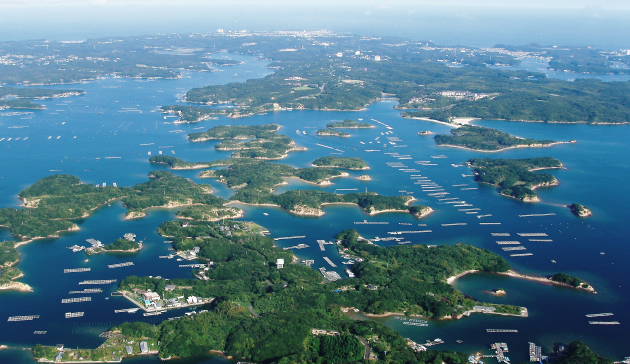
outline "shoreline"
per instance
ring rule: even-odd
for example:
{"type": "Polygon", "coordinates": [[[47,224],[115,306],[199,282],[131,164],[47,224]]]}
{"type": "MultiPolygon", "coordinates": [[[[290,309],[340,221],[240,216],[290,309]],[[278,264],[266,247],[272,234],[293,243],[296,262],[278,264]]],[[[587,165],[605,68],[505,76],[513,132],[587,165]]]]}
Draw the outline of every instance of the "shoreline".
{"type": "Polygon", "coordinates": [[[467,147],[457,145],[441,144],[436,144],[437,146],[442,147],[448,147],[461,149],[473,151],[478,152],[489,153],[493,153],[500,152],[513,149],[526,148],[542,148],[551,147],[560,144],[575,144],[571,142],[565,142],[561,141],[559,142],[555,142],[547,144],[541,144],[521,145],[506,147],[501,149],[493,150],[485,150],[475,149],[467,147]]]}
{"type": "MultiPolygon", "coordinates": [[[[537,282],[550,284],[559,286],[581,290],[595,294],[597,294],[593,286],[584,281],[583,283],[588,285],[591,289],[587,289],[579,287],[575,287],[565,283],[554,281],[544,276],[538,276],[519,273],[514,271],[510,269],[506,272],[486,272],[488,273],[496,275],[528,280],[537,282]]],[[[470,274],[479,272],[479,270],[468,270],[470,271],[463,272],[455,276],[452,276],[447,279],[447,284],[452,285],[457,279],[470,274]]]]}

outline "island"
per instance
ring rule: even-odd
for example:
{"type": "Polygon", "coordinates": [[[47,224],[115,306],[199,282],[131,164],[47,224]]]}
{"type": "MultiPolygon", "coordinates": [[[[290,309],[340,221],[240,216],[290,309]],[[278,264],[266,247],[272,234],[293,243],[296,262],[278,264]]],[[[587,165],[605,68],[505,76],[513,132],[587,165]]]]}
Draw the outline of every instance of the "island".
{"type": "Polygon", "coordinates": [[[16,281],[19,278],[23,277],[23,273],[16,267],[14,265],[19,262],[19,254],[16,248],[17,244],[12,241],[4,241],[0,243],[0,290],[8,290],[31,291],[33,290],[29,285],[16,281]]]}
{"type": "Polygon", "coordinates": [[[574,288],[581,289],[591,292],[596,293],[593,288],[593,287],[578,278],[569,275],[564,273],[557,273],[552,276],[549,279],[555,282],[569,286],[574,288]]]}
{"type": "Polygon", "coordinates": [[[285,135],[280,135],[276,133],[281,127],[275,124],[268,124],[266,125],[259,125],[247,126],[243,125],[223,126],[216,126],[204,132],[198,133],[191,133],[187,136],[191,142],[201,142],[209,140],[224,140],[220,143],[215,145],[215,149],[222,151],[235,151],[230,158],[247,158],[265,160],[274,160],[286,158],[289,152],[306,150],[306,148],[296,146],[294,141],[285,135]],[[252,139],[248,141],[238,141],[252,139]]]}
{"type": "Polygon", "coordinates": [[[328,156],[319,158],[313,161],[313,165],[317,167],[327,167],[340,168],[352,170],[365,170],[369,169],[366,162],[359,158],[353,157],[344,157],[328,156]]]}
{"type": "Polygon", "coordinates": [[[375,126],[371,124],[365,123],[359,123],[354,120],[350,119],[345,119],[344,121],[340,122],[335,122],[327,124],[326,127],[330,129],[355,129],[374,128],[375,126]]]}
{"type": "Polygon", "coordinates": [[[527,139],[515,137],[507,133],[499,131],[495,129],[471,125],[465,125],[451,130],[451,135],[439,134],[434,137],[437,145],[456,147],[478,151],[498,151],[515,148],[524,147],[540,147],[549,146],[559,143],[552,140],[543,140],[527,139]]]}
{"type": "Polygon", "coordinates": [[[592,211],[583,205],[575,203],[572,204],[568,206],[573,214],[574,214],[579,217],[585,217],[592,216],[592,211]]]}
{"type": "Polygon", "coordinates": [[[543,157],[539,158],[517,159],[492,159],[488,158],[482,159],[475,158],[467,161],[466,164],[472,168],[476,181],[496,186],[500,188],[498,192],[502,195],[514,198],[524,202],[539,202],[538,196],[534,193],[534,189],[543,186],[554,186],[558,185],[558,181],[553,175],[544,173],[542,174],[532,173],[538,170],[563,168],[562,164],[559,160],[549,157],[543,157]]]}
{"type": "Polygon", "coordinates": [[[346,137],[350,137],[350,134],[341,131],[330,129],[319,129],[316,134],[319,136],[331,136],[346,137]]]}
{"type": "Polygon", "coordinates": [[[130,234],[123,238],[118,239],[111,243],[106,245],[89,247],[85,249],[86,253],[91,254],[96,254],[104,252],[121,252],[126,253],[135,252],[139,251],[142,247],[142,242],[135,242],[135,234],[130,234]]]}

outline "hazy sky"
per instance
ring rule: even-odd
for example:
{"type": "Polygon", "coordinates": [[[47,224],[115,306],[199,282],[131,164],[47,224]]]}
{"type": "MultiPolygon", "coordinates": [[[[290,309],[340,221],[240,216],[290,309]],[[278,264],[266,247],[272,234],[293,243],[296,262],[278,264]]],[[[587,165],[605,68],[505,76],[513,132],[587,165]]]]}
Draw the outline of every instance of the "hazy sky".
{"type": "Polygon", "coordinates": [[[591,45],[613,48],[630,47],[630,0],[443,0],[439,1],[415,0],[321,0],[315,1],[283,0],[75,0],[0,0],[0,40],[42,39],[73,40],[110,36],[125,36],[162,33],[210,32],[220,28],[227,30],[313,30],[324,29],[368,35],[391,35],[423,40],[432,40],[445,44],[490,45],[503,42],[512,44],[537,42],[551,44],[591,45]]]}

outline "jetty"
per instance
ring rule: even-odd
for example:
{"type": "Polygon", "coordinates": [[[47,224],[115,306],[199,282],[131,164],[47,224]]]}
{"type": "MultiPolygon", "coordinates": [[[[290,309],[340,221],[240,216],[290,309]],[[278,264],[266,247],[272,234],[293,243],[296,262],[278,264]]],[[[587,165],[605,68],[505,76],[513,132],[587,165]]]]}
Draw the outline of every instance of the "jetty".
{"type": "Polygon", "coordinates": [[[61,303],[69,303],[84,302],[88,302],[92,300],[92,297],[86,296],[88,297],[80,297],[63,299],[62,298],[61,303]]]}
{"type": "Polygon", "coordinates": [[[135,264],[132,262],[124,262],[126,263],[121,263],[108,265],[109,268],[118,268],[122,267],[131,266],[135,264]]]}
{"type": "Polygon", "coordinates": [[[68,269],[64,269],[64,273],[69,273],[82,272],[86,272],[91,270],[91,268],[87,267],[89,268],[80,268],[68,269]]]}
{"type": "Polygon", "coordinates": [[[287,237],[283,237],[275,238],[272,240],[276,241],[279,240],[296,239],[300,238],[304,238],[307,236],[291,236],[287,237]]]}
{"type": "Polygon", "coordinates": [[[31,315],[27,316],[14,316],[8,317],[7,321],[9,322],[28,321],[33,321],[31,320],[41,317],[38,315],[31,315]]]}
{"type": "Polygon", "coordinates": [[[65,314],[65,318],[71,318],[82,317],[84,316],[84,312],[68,312],[66,313],[65,314]]]}

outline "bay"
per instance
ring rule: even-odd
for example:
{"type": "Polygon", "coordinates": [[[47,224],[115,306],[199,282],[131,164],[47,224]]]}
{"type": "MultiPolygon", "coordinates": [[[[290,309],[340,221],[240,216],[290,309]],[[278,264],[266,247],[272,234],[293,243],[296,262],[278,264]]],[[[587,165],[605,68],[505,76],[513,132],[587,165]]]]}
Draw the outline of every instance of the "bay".
{"type": "MultiPolygon", "coordinates": [[[[529,309],[530,318],[518,318],[476,315],[456,321],[429,321],[429,327],[408,326],[392,318],[377,319],[417,342],[440,337],[447,342],[434,348],[469,352],[484,351],[492,341],[508,342],[512,360],[526,361],[528,340],[542,345],[547,352],[555,343],[581,339],[599,353],[619,360],[630,353],[624,348],[629,336],[623,326],[630,321],[626,311],[629,246],[627,242],[630,192],[622,187],[630,176],[627,162],[629,126],[549,124],[482,120],[474,124],[496,128],[521,137],[578,141],[549,148],[521,148],[491,154],[437,146],[431,137],[417,135],[419,129],[448,134],[450,126],[401,118],[393,100],[384,100],[358,112],[289,111],[277,112],[234,120],[223,117],[194,124],[172,124],[173,120],[156,111],[159,105],[175,104],[190,87],[239,81],[268,74],[266,62],[239,55],[229,55],[246,63],[203,73],[185,72],[183,79],[146,81],[110,78],[79,85],[86,95],[45,101],[47,108],[26,115],[0,116],[0,137],[14,138],[0,142],[3,159],[0,165],[0,207],[20,207],[17,193],[43,177],[57,173],[74,174],[86,183],[130,186],[147,180],[148,171],[167,168],[148,164],[149,153],[172,155],[188,161],[204,161],[229,157],[229,152],[214,151],[214,143],[189,143],[186,138],[187,133],[225,124],[251,125],[277,123],[284,127],[280,130],[308,151],[294,152],[279,162],[303,168],[319,157],[331,154],[364,158],[371,170],[350,172],[350,177],[334,179],[332,185],[320,187],[290,179],[288,185],[277,188],[279,193],[292,189],[316,188],[332,192],[373,190],[382,195],[414,195],[417,204],[429,205],[436,211],[422,220],[405,213],[385,213],[370,216],[356,206],[332,205],[323,207],[324,215],[319,218],[297,216],[272,206],[241,206],[245,211],[244,220],[252,220],[268,228],[273,237],[306,236],[300,239],[277,241],[280,248],[305,242],[310,248],[295,251],[299,259],[314,259],[313,268],[330,267],[322,257],[330,257],[342,277],[346,267],[332,245],[321,252],[315,240],[331,240],[343,229],[355,228],[367,238],[392,236],[387,232],[425,230],[432,232],[400,235],[410,242],[435,245],[465,243],[492,250],[503,257],[519,272],[546,275],[561,271],[583,278],[596,288],[598,295],[483,273],[467,276],[455,281],[455,287],[482,301],[523,305],[529,309]],[[477,185],[467,167],[456,167],[472,157],[525,158],[550,155],[561,160],[568,169],[549,171],[559,179],[560,186],[536,190],[543,202],[527,204],[500,196],[494,187],[477,185]],[[328,123],[349,118],[375,124],[375,129],[350,130],[351,138],[320,137],[314,133],[328,123]],[[425,193],[410,175],[420,175],[441,185],[445,192],[473,206],[460,208],[425,193]],[[518,240],[532,256],[512,257],[502,250],[492,232],[510,233],[510,240],[518,240]],[[589,325],[585,313],[612,312],[621,325],[607,326],[589,325]],[[577,201],[593,210],[594,216],[583,220],[572,215],[566,205],[577,201]],[[532,241],[516,233],[544,233],[551,242],[532,241]],[[489,334],[487,328],[519,329],[519,334],[489,334]],[[487,295],[483,291],[504,287],[509,294],[501,298],[487,295]],[[355,178],[364,173],[373,179],[366,183],[355,178]],[[479,208],[478,214],[465,214],[465,208],[479,208]],[[479,222],[497,222],[501,225],[480,225],[479,222]],[[387,224],[354,224],[365,221],[387,224]]],[[[96,347],[104,340],[97,336],[113,325],[134,319],[152,323],[183,314],[182,310],[148,318],[137,314],[116,314],[113,310],[130,307],[126,300],[109,296],[117,284],[104,286],[103,293],[94,294],[90,302],[60,304],[70,290],[80,290],[79,281],[90,279],[122,279],[128,275],[158,275],[169,278],[191,277],[190,268],[180,268],[176,261],[157,258],[169,250],[155,229],[164,221],[173,220],[177,209],[154,209],[142,220],[123,221],[125,209],[118,202],[98,209],[91,217],[77,222],[82,230],[55,239],[36,241],[20,247],[21,261],[18,266],[26,275],[20,280],[32,286],[34,293],[0,292],[0,311],[5,316],[40,315],[39,319],[26,322],[7,322],[0,332],[0,342],[12,347],[62,343],[70,347],[96,347]],[[87,256],[65,249],[90,237],[109,243],[130,231],[145,241],[145,249],[133,254],[87,256]],[[63,274],[65,268],[91,267],[91,272],[63,274]],[[133,266],[110,270],[106,265],[133,260],[133,266]],[[64,312],[86,312],[83,318],[65,319],[64,312]],[[34,335],[33,331],[47,331],[47,335],[34,335]]],[[[198,171],[178,171],[174,173],[212,186],[217,196],[228,198],[234,191],[216,182],[198,178],[198,171]]],[[[0,362],[31,363],[27,351],[0,351],[0,362]]],[[[205,357],[188,359],[182,362],[216,362],[222,359],[205,357]]],[[[158,358],[128,359],[128,363],[154,363],[158,358]]],[[[10,240],[10,234],[1,228],[0,238],[10,240]]]]}

